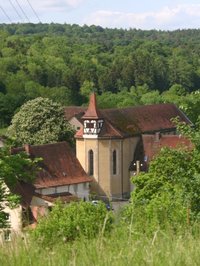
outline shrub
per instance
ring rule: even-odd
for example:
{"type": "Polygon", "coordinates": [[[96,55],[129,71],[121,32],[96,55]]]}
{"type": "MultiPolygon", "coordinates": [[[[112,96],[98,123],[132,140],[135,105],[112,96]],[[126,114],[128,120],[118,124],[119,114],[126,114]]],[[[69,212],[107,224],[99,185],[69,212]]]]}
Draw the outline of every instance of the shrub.
{"type": "Polygon", "coordinates": [[[165,229],[169,227],[175,230],[179,230],[179,228],[185,228],[193,223],[199,221],[200,211],[199,202],[200,204],[199,189],[200,180],[199,167],[199,157],[200,153],[196,151],[172,150],[166,148],[161,150],[160,154],[150,163],[149,173],[142,173],[132,178],[135,188],[131,196],[131,204],[126,209],[124,213],[124,218],[130,222],[134,226],[134,230],[146,230],[152,232],[158,229],[158,228],[165,229]]]}
{"type": "Polygon", "coordinates": [[[93,238],[101,232],[108,232],[111,230],[112,226],[113,217],[111,212],[107,212],[106,208],[104,203],[100,203],[96,206],[88,202],[76,202],[65,205],[58,201],[46,218],[44,216],[39,222],[36,228],[32,233],[33,237],[39,242],[47,245],[51,245],[60,241],[72,241],[79,237],[83,236],[87,238],[93,238]]]}

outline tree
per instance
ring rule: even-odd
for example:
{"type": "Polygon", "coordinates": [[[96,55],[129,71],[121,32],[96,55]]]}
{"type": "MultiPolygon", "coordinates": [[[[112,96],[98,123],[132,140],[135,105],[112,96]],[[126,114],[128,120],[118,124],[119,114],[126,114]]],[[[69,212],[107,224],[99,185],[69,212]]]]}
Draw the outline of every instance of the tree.
{"type": "Polygon", "coordinates": [[[9,125],[14,114],[16,109],[18,108],[24,103],[25,99],[24,95],[19,93],[17,95],[5,94],[0,93],[0,127],[6,127],[9,125]]]}
{"type": "Polygon", "coordinates": [[[0,228],[4,228],[10,226],[7,220],[7,216],[4,210],[5,203],[9,205],[10,208],[14,207],[18,204],[20,199],[18,196],[11,193],[10,190],[12,191],[14,189],[18,182],[24,181],[25,182],[32,183],[38,170],[38,161],[41,159],[30,159],[27,154],[23,153],[19,153],[12,156],[8,147],[0,148],[0,228]]]}
{"type": "Polygon", "coordinates": [[[167,226],[172,226],[175,230],[180,226],[187,226],[199,220],[200,214],[200,168],[199,164],[200,156],[200,123],[198,122],[194,128],[182,123],[175,121],[177,124],[177,131],[190,139],[193,145],[193,149],[189,150],[181,148],[175,149],[163,148],[150,164],[149,171],[148,173],[142,173],[132,178],[132,181],[135,186],[135,190],[132,192],[131,199],[131,204],[127,209],[126,217],[134,217],[136,225],[138,225],[144,222],[148,223],[148,228],[154,230],[158,227],[164,228],[167,226]]]}
{"type": "Polygon", "coordinates": [[[84,98],[85,100],[89,101],[89,97],[92,91],[94,91],[94,83],[90,81],[86,80],[83,82],[83,84],[80,89],[80,93],[84,98]]]}
{"type": "Polygon", "coordinates": [[[17,143],[22,144],[28,143],[32,145],[39,144],[51,143],[64,140],[73,143],[73,131],[71,127],[68,122],[64,118],[64,111],[62,107],[58,104],[49,99],[39,97],[26,103],[20,108],[19,112],[15,114],[11,122],[11,125],[8,129],[8,135],[11,137],[16,139],[17,143]]]}

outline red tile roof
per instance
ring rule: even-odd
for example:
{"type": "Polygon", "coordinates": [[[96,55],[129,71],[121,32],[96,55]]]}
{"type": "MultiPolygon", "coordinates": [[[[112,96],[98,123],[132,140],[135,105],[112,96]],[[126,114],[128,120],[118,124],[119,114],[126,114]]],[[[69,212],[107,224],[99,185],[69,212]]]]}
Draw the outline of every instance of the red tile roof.
{"type": "Polygon", "coordinates": [[[64,109],[64,113],[65,119],[69,121],[72,117],[78,117],[79,120],[84,114],[87,109],[87,107],[77,106],[68,106],[70,107],[65,107],[64,109]]]}
{"type": "MultiPolygon", "coordinates": [[[[30,156],[34,158],[38,157],[44,159],[41,163],[41,170],[38,174],[34,183],[35,188],[46,188],[50,187],[67,185],[74,184],[83,183],[92,181],[85,172],[82,167],[68,143],[64,142],[58,142],[60,143],[31,146],[33,145],[25,145],[24,149],[30,156]]],[[[13,153],[15,153],[15,149],[13,149],[13,153]]]]}
{"type": "Polygon", "coordinates": [[[155,134],[153,135],[142,135],[143,146],[144,150],[144,156],[145,154],[148,158],[148,161],[151,161],[156,154],[164,147],[168,147],[174,149],[180,148],[190,150],[193,148],[193,145],[190,140],[182,136],[174,135],[161,135],[159,136],[155,134]]]}
{"type": "MultiPolygon", "coordinates": [[[[84,119],[93,119],[104,118],[104,124],[102,129],[100,132],[99,137],[105,138],[118,137],[127,137],[144,133],[152,133],[160,131],[168,131],[175,130],[176,126],[174,124],[171,120],[177,117],[181,120],[179,121],[192,125],[191,121],[173,104],[160,104],[137,106],[133,107],[125,108],[104,109],[98,110],[96,100],[96,96],[93,92],[90,97],[90,101],[87,110],[82,107],[68,107],[68,115],[66,115],[66,119],[73,116],[77,117],[80,122],[81,120],[81,114],[83,114],[82,119],[82,123],[84,119]]],[[[77,138],[83,138],[83,129],[80,129],[75,136],[77,138]]],[[[65,109],[67,114],[67,107],[66,109],[65,109]]]]}
{"type": "MultiPolygon", "coordinates": [[[[148,105],[117,109],[101,109],[99,112],[104,119],[104,125],[101,132],[100,131],[99,137],[127,137],[143,133],[152,133],[158,131],[168,131],[175,130],[176,126],[174,124],[171,120],[173,118],[179,117],[180,121],[192,125],[191,121],[173,104],[156,104],[154,105],[148,105]]],[[[83,131],[82,129],[76,134],[76,138],[81,138],[83,135],[83,131]]],[[[85,118],[85,115],[82,117],[85,118]]]]}
{"type": "Polygon", "coordinates": [[[85,113],[82,118],[85,119],[87,118],[92,119],[97,119],[102,117],[102,116],[98,109],[97,110],[96,95],[97,94],[93,93],[90,96],[90,98],[89,105],[85,113]]]}
{"type": "Polygon", "coordinates": [[[102,110],[103,116],[115,126],[125,134],[123,135],[130,134],[134,134],[152,132],[172,129],[176,127],[171,120],[172,118],[179,117],[181,122],[185,122],[191,124],[190,120],[173,104],[155,104],[153,105],[148,105],[132,107],[119,109],[110,109],[102,110]]]}

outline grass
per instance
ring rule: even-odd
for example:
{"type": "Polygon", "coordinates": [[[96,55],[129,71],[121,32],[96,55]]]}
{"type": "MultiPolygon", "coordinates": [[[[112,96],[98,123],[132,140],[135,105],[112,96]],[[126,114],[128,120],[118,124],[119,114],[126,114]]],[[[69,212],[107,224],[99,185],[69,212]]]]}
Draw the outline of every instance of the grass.
{"type": "Polygon", "coordinates": [[[129,233],[122,227],[114,230],[110,236],[104,237],[100,236],[96,239],[90,240],[84,239],[80,239],[72,243],[57,243],[57,245],[51,248],[40,246],[35,243],[30,241],[17,239],[13,242],[4,244],[0,249],[0,266],[7,266],[11,265],[22,266],[34,265],[41,266],[45,265],[58,266],[75,265],[80,266],[84,265],[115,266],[134,266],[150,265],[167,266],[173,265],[180,266],[190,266],[200,265],[200,236],[199,232],[193,233],[189,231],[182,234],[174,234],[172,231],[164,232],[158,230],[151,236],[147,236],[144,234],[129,233]]]}

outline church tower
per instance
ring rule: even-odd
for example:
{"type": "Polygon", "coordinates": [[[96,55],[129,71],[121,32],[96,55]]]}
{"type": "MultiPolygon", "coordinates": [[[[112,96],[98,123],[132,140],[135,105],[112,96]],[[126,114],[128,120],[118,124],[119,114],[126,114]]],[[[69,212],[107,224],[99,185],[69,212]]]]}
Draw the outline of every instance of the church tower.
{"type": "Polygon", "coordinates": [[[100,133],[101,130],[103,126],[103,120],[102,116],[97,108],[96,100],[96,96],[95,93],[92,93],[90,97],[90,101],[89,106],[86,112],[82,118],[84,127],[83,128],[83,138],[88,139],[92,139],[90,138],[96,139],[100,133]]]}
{"type": "Polygon", "coordinates": [[[117,199],[128,196],[130,191],[130,183],[128,170],[130,161],[125,159],[131,147],[129,139],[124,140],[124,136],[122,135],[120,130],[113,126],[112,121],[108,118],[103,110],[98,110],[97,106],[95,93],[91,93],[90,100],[88,108],[83,116],[82,115],[83,127],[76,134],[76,155],[82,166],[89,176],[93,177],[94,181],[91,186],[91,191],[98,195],[101,199],[108,198],[112,199],[116,198],[117,199]]]}

